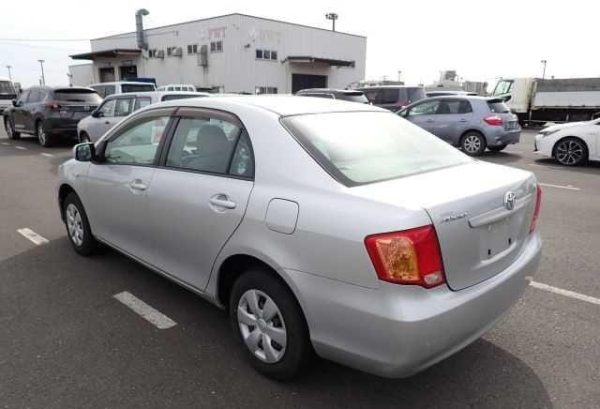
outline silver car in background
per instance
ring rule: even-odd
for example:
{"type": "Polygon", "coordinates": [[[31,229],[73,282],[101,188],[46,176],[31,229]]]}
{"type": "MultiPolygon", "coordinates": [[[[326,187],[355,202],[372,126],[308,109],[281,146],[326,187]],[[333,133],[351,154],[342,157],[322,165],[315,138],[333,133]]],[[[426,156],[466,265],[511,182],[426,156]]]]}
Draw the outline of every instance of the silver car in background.
{"type": "Polygon", "coordinates": [[[150,92],[131,92],[123,94],[116,94],[110,95],[104,99],[103,103],[90,115],[78,122],[77,129],[77,135],[80,142],[96,142],[101,136],[131,113],[152,104],[178,99],[194,98],[210,96],[211,94],[200,92],[174,91],[152,91],[150,92]]]}
{"type": "Polygon", "coordinates": [[[385,377],[404,377],[425,369],[478,339],[520,298],[541,257],[541,241],[536,229],[542,193],[532,172],[476,161],[393,113],[370,105],[290,95],[204,98],[174,101],[144,108],[117,125],[95,144],[78,144],[74,149],[75,158],[60,166],[57,199],[73,250],[88,257],[98,242],[105,243],[229,311],[232,327],[250,363],[260,372],[277,380],[293,377],[305,366],[313,354],[385,377]]]}
{"type": "Polygon", "coordinates": [[[410,105],[397,113],[401,116],[454,146],[461,148],[466,154],[474,156],[481,155],[487,149],[496,152],[502,151],[509,144],[519,143],[521,130],[517,117],[502,100],[475,96],[460,96],[459,95],[428,98],[410,105]]]}

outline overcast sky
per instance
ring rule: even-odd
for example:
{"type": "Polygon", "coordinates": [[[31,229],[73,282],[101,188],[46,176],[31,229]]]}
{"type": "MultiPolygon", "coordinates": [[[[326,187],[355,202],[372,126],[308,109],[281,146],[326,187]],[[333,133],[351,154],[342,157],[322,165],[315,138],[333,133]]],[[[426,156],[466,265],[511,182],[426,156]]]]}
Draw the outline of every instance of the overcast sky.
{"type": "Polygon", "coordinates": [[[161,0],[44,1],[40,0],[3,1],[0,17],[0,76],[7,76],[6,65],[12,65],[13,79],[27,86],[38,82],[40,75],[39,59],[44,59],[47,84],[66,84],[70,54],[89,51],[89,38],[135,30],[134,12],[140,7],[148,8],[150,15],[145,18],[145,28],[236,12],[320,27],[329,28],[331,23],[324,18],[325,12],[335,11],[340,15],[337,25],[338,30],[367,36],[367,79],[376,79],[385,75],[395,79],[399,70],[407,83],[430,83],[438,78],[441,70],[454,69],[465,79],[494,81],[499,76],[540,76],[542,70],[540,60],[548,60],[547,76],[566,77],[600,76],[600,56],[598,49],[600,1],[571,0],[558,2],[525,0],[479,1],[452,0],[384,1],[303,0],[299,1],[265,0],[221,0],[217,1],[161,0]],[[13,41],[17,39],[66,39],[83,41],[46,42],[38,41],[13,41]]]}

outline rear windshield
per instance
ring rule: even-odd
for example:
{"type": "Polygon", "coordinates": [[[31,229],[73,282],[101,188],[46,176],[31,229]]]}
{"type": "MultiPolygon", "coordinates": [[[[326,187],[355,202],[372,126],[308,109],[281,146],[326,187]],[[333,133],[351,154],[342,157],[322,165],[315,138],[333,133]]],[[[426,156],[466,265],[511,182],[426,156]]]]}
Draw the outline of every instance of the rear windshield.
{"type": "Polygon", "coordinates": [[[172,100],[185,99],[194,98],[205,97],[202,95],[196,95],[178,94],[171,94],[167,95],[164,95],[161,99],[161,101],[168,101],[172,100]]]}
{"type": "Polygon", "coordinates": [[[295,138],[330,175],[346,186],[354,186],[397,178],[469,162],[471,159],[438,138],[392,113],[370,112],[346,112],[300,115],[282,118],[282,122],[295,138]]]}
{"type": "Polygon", "coordinates": [[[364,93],[360,92],[352,92],[350,93],[341,93],[336,95],[336,98],[340,100],[355,102],[363,103],[367,103],[369,102],[364,93]]]}
{"type": "Polygon", "coordinates": [[[4,94],[15,95],[16,93],[13,87],[11,82],[7,81],[0,81],[0,94],[4,94]]]}
{"type": "Polygon", "coordinates": [[[92,90],[80,89],[63,89],[59,90],[55,90],[53,99],[59,101],[72,102],[76,102],[94,104],[99,104],[102,102],[102,98],[98,94],[98,93],[92,90]]]}
{"type": "Polygon", "coordinates": [[[510,113],[510,110],[506,103],[500,100],[489,100],[487,103],[492,113],[510,113]]]}
{"type": "Polygon", "coordinates": [[[155,91],[155,86],[152,84],[122,84],[121,87],[122,93],[136,92],[155,91]]]}

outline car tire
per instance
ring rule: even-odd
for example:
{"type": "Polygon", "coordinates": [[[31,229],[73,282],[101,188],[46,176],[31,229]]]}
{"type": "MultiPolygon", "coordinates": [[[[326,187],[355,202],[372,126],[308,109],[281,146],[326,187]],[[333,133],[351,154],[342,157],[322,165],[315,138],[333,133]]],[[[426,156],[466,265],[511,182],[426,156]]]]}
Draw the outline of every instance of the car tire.
{"type": "Polygon", "coordinates": [[[20,138],[20,133],[15,131],[13,121],[7,117],[5,117],[4,122],[4,124],[8,139],[14,140],[20,138]]]}
{"type": "Polygon", "coordinates": [[[88,134],[84,131],[82,131],[79,135],[79,143],[87,143],[91,142],[91,140],[88,134]]]}
{"type": "Polygon", "coordinates": [[[277,380],[287,380],[296,376],[306,368],[312,357],[313,351],[306,322],[300,306],[289,288],[280,280],[264,269],[252,268],[241,275],[233,285],[229,302],[229,312],[231,324],[236,337],[240,342],[251,365],[260,373],[269,378],[277,380]]]}
{"type": "Polygon", "coordinates": [[[499,152],[503,150],[507,147],[507,144],[503,144],[501,145],[493,146],[489,146],[487,147],[490,151],[495,152],[499,152]]]}
{"type": "Polygon", "coordinates": [[[63,213],[65,226],[67,231],[67,235],[75,251],[83,256],[90,256],[97,250],[98,244],[92,234],[89,222],[84,208],[79,198],[75,193],[71,192],[66,197],[63,202],[63,213]]]}
{"type": "Polygon", "coordinates": [[[462,151],[471,156],[479,156],[485,151],[486,147],[486,140],[481,133],[472,131],[468,132],[462,136],[460,144],[462,151]]]}
{"type": "Polygon", "coordinates": [[[586,143],[579,138],[571,137],[560,139],[554,146],[553,153],[554,158],[561,164],[567,166],[578,166],[587,162],[588,158],[588,149],[586,143]]]}
{"type": "Polygon", "coordinates": [[[41,146],[46,147],[48,147],[52,145],[51,136],[47,133],[46,132],[44,128],[43,123],[40,119],[36,123],[36,135],[41,146]]]}

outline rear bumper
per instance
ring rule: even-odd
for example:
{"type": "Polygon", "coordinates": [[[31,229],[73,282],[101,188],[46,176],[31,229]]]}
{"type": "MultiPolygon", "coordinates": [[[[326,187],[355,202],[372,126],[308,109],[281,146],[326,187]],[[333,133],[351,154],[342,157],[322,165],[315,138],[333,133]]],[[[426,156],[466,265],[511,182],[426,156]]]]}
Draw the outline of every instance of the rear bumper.
{"type": "Polygon", "coordinates": [[[74,119],[52,118],[48,118],[43,122],[46,133],[51,134],[57,136],[62,136],[66,138],[73,138],[77,137],[77,125],[80,119],[74,119]]]}
{"type": "Polygon", "coordinates": [[[487,146],[497,146],[502,145],[515,144],[520,142],[521,128],[514,130],[509,131],[502,129],[504,128],[499,127],[499,129],[494,129],[486,133],[487,146]]]}
{"type": "Polygon", "coordinates": [[[381,286],[377,290],[359,287],[292,270],[287,271],[304,308],[315,350],[321,356],[351,367],[385,377],[406,377],[423,370],[463,348],[483,335],[520,298],[528,283],[526,277],[533,274],[537,268],[541,254],[541,240],[537,234],[530,237],[520,257],[505,271],[481,283],[460,291],[452,291],[446,286],[428,290],[414,286],[403,286],[381,282],[381,286]]]}

